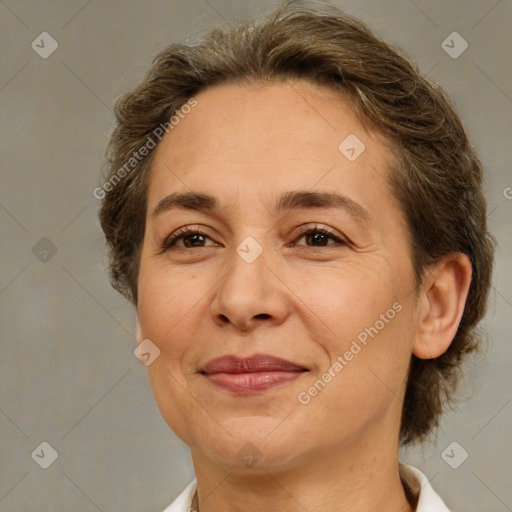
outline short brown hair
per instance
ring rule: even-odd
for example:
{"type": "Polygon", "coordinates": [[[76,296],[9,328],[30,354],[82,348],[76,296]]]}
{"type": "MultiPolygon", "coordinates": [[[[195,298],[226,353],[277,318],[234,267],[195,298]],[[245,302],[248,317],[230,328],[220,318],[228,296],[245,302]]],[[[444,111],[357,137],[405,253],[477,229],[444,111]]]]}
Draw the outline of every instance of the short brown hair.
{"type": "Polygon", "coordinates": [[[485,313],[494,257],[494,239],[486,227],[486,203],[482,189],[483,173],[482,166],[447,95],[439,85],[429,82],[400,50],[376,37],[365,24],[324,2],[297,2],[287,0],[263,19],[250,22],[240,22],[226,29],[216,28],[192,44],[172,44],[158,54],[143,81],[132,91],[119,98],[115,103],[116,125],[109,142],[106,159],[108,166],[106,180],[112,185],[105,188],[100,218],[109,248],[110,274],[112,285],[136,305],[137,299],[137,282],[145,225],[147,184],[153,151],[134,165],[133,169],[114,184],[112,180],[137,150],[188,100],[207,87],[224,83],[267,83],[300,79],[332,87],[348,98],[362,122],[382,134],[392,149],[393,161],[390,171],[389,184],[407,219],[411,240],[411,255],[418,285],[427,267],[452,251],[469,255],[473,272],[469,293],[458,330],[447,352],[435,359],[423,360],[412,356],[402,415],[400,438],[403,445],[424,439],[437,425],[444,406],[452,403],[462,360],[478,348],[481,340],[476,326],[485,313]]]}

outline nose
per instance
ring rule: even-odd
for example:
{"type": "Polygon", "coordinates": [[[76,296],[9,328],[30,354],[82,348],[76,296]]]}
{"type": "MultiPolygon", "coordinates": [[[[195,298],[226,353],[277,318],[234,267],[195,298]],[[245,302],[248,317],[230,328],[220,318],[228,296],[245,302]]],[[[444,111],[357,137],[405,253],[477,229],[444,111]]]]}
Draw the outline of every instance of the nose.
{"type": "Polygon", "coordinates": [[[229,325],[238,330],[249,332],[261,325],[278,325],[286,320],[289,313],[289,306],[285,296],[287,288],[276,270],[277,265],[272,265],[272,251],[266,247],[254,261],[245,258],[235,251],[226,263],[226,270],[222,272],[225,276],[218,284],[218,288],[210,307],[210,312],[215,323],[220,326],[225,327],[229,325]]]}

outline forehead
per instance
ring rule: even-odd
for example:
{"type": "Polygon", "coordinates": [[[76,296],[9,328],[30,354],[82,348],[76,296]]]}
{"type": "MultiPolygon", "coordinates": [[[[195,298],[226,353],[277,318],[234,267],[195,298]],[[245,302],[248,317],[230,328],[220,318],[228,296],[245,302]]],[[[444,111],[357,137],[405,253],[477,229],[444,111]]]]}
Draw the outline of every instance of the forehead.
{"type": "Polygon", "coordinates": [[[351,189],[352,195],[372,195],[371,188],[387,187],[385,180],[389,158],[385,140],[377,134],[368,132],[358,118],[350,104],[339,92],[327,87],[300,81],[266,85],[229,84],[208,88],[196,96],[197,105],[179,121],[157,146],[152,166],[149,190],[149,209],[153,209],[162,196],[171,192],[202,189],[220,197],[224,196],[239,201],[257,196],[274,203],[277,195],[292,190],[332,190],[351,189]],[[229,194],[231,184],[234,192],[229,194]]]}
{"type": "Polygon", "coordinates": [[[157,153],[168,152],[172,148],[173,158],[177,160],[183,157],[189,160],[200,155],[204,158],[217,155],[226,157],[230,155],[256,161],[289,159],[290,148],[297,159],[316,157],[319,151],[326,152],[325,156],[339,156],[338,146],[347,135],[354,133],[363,139],[368,149],[374,150],[386,142],[376,134],[367,132],[348,100],[341,92],[328,87],[303,81],[268,84],[255,84],[231,83],[207,88],[196,96],[197,106],[188,114],[184,116],[158,146],[157,153]],[[198,151],[193,155],[180,147],[184,144],[195,146],[198,151]]]}

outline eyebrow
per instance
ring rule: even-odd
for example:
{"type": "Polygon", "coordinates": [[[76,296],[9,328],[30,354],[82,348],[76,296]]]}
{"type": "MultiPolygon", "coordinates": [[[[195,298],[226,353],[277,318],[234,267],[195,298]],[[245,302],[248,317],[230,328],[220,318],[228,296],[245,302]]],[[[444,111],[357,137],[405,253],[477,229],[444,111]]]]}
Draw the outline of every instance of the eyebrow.
{"type": "MultiPolygon", "coordinates": [[[[373,219],[369,212],[358,203],[346,196],[335,192],[289,191],[281,195],[273,206],[272,211],[275,216],[287,210],[309,209],[316,208],[334,208],[348,210],[356,219],[368,224],[373,224],[373,219]]],[[[219,199],[215,196],[200,192],[190,191],[192,192],[174,193],[162,198],[152,212],[152,216],[156,217],[172,209],[179,208],[207,212],[218,213],[221,208],[219,199]]]]}

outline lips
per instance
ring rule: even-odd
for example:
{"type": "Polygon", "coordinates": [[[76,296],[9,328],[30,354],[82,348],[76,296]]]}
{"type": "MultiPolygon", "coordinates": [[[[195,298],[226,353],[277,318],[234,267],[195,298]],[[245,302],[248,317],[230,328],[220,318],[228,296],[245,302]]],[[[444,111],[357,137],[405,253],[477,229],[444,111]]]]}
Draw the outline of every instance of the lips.
{"type": "Polygon", "coordinates": [[[254,394],[287,383],[299,377],[309,369],[287,360],[264,354],[257,354],[248,358],[241,358],[234,356],[225,356],[214,359],[207,363],[200,371],[212,384],[238,394],[254,394]]]}
{"type": "Polygon", "coordinates": [[[225,356],[214,359],[207,363],[200,372],[206,374],[226,373],[231,374],[251,373],[273,371],[287,371],[289,372],[304,371],[308,369],[283,359],[263,354],[258,354],[249,358],[241,358],[234,356],[225,356]]]}

